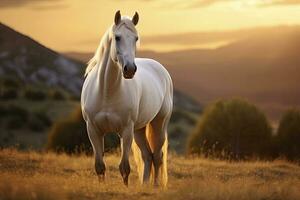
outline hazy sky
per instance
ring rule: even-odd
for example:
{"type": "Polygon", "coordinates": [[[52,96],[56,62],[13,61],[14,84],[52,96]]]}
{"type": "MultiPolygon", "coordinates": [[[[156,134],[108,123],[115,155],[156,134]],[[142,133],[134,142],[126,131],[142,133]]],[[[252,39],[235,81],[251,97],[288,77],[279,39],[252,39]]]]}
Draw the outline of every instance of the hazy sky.
{"type": "Polygon", "coordinates": [[[226,35],[223,40],[197,40],[197,42],[190,42],[195,34],[210,36],[212,33],[222,35],[223,32],[228,33],[227,31],[257,27],[285,25],[300,25],[300,0],[112,0],[108,1],[100,0],[0,0],[0,21],[32,37],[47,46],[59,51],[94,51],[97,46],[104,31],[112,24],[114,15],[116,10],[120,9],[122,14],[132,16],[136,10],[140,15],[140,21],[137,27],[141,37],[141,49],[165,50],[203,46],[208,47],[223,43],[230,39],[226,35]],[[167,40],[169,36],[174,42],[164,43],[159,40],[161,34],[167,40]],[[176,38],[179,34],[182,42],[176,42],[176,38]],[[185,34],[187,42],[183,42],[185,34]]]}

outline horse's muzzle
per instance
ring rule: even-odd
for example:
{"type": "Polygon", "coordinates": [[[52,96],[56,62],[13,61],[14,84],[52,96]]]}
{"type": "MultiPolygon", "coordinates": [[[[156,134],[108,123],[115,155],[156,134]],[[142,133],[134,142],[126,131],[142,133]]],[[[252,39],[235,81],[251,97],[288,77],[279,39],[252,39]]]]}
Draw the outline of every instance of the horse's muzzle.
{"type": "Polygon", "coordinates": [[[126,79],[132,79],[134,77],[136,70],[137,72],[137,68],[134,62],[132,65],[125,65],[123,69],[123,77],[126,79]]]}
{"type": "Polygon", "coordinates": [[[131,74],[127,73],[123,73],[123,77],[126,79],[132,79],[133,78],[135,73],[129,73],[131,74]]]}

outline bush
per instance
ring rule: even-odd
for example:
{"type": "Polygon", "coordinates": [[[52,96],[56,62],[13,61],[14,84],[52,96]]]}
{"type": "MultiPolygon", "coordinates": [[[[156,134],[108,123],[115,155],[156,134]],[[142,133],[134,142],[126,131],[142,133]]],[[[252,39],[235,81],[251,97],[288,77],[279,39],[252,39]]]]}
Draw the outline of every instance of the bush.
{"type": "Polygon", "coordinates": [[[40,111],[36,112],[34,112],[33,115],[34,117],[40,120],[42,124],[48,127],[52,125],[52,123],[51,119],[47,116],[46,112],[40,111]]]}
{"type": "Polygon", "coordinates": [[[33,131],[36,132],[40,132],[44,130],[52,124],[52,122],[49,118],[46,113],[42,112],[36,112],[32,113],[30,120],[28,124],[29,128],[33,131]]]}
{"type": "Polygon", "coordinates": [[[17,89],[13,88],[3,88],[5,89],[1,89],[0,94],[0,99],[2,100],[6,100],[15,99],[19,96],[18,95],[17,89]]]}
{"type": "Polygon", "coordinates": [[[6,106],[2,105],[0,107],[1,118],[6,119],[6,128],[13,130],[19,129],[23,127],[28,121],[30,114],[27,110],[20,106],[11,104],[6,106]]]}
{"type": "Polygon", "coordinates": [[[63,151],[67,153],[86,152],[91,152],[91,146],[86,130],[85,123],[81,116],[81,109],[77,109],[66,119],[61,120],[53,124],[50,131],[48,136],[47,147],[48,150],[53,150],[59,152],[63,151]]]}
{"type": "Polygon", "coordinates": [[[1,77],[1,79],[3,78],[2,82],[1,80],[1,85],[5,88],[19,88],[20,84],[20,81],[15,78],[11,77],[1,77]]]}
{"type": "Polygon", "coordinates": [[[5,105],[1,104],[0,105],[0,119],[5,118],[8,112],[8,110],[5,105]]]}
{"type": "Polygon", "coordinates": [[[237,99],[222,101],[222,100],[215,103],[207,108],[201,117],[196,128],[189,139],[188,144],[188,153],[202,153],[206,156],[210,155],[221,158],[243,159],[255,156],[255,157],[264,158],[269,155],[271,144],[272,130],[264,114],[253,105],[243,100],[237,99]]]}
{"type": "Polygon", "coordinates": [[[64,93],[58,90],[50,90],[48,94],[48,97],[49,95],[50,99],[57,100],[65,100],[66,98],[64,94],[62,94],[64,93]]]}
{"type": "Polygon", "coordinates": [[[23,128],[23,126],[24,126],[26,122],[21,119],[23,118],[16,116],[9,116],[8,118],[7,116],[6,124],[6,128],[10,130],[17,130],[23,128]]]}
{"type": "Polygon", "coordinates": [[[28,118],[30,114],[26,109],[20,106],[11,104],[12,105],[8,105],[6,111],[6,115],[11,116],[17,117],[24,121],[25,122],[29,121],[28,120],[28,118]]]}
{"type": "Polygon", "coordinates": [[[29,100],[36,101],[40,101],[45,100],[47,96],[46,93],[40,90],[29,88],[27,88],[24,93],[24,97],[29,100]]]}
{"type": "MultiPolygon", "coordinates": [[[[86,129],[86,125],[84,120],[83,120],[80,107],[75,109],[75,111],[67,118],[59,121],[53,124],[50,131],[48,135],[48,139],[46,148],[49,150],[53,150],[58,152],[75,153],[81,152],[90,153],[92,152],[92,147],[90,143],[86,129]]],[[[107,151],[116,148],[119,144],[119,139],[116,137],[117,136],[109,133],[105,139],[105,150],[107,151]]]]}
{"type": "Polygon", "coordinates": [[[284,156],[290,160],[296,160],[300,158],[300,110],[298,109],[289,109],[283,116],[280,121],[279,127],[277,133],[277,143],[279,154],[284,156]]]}

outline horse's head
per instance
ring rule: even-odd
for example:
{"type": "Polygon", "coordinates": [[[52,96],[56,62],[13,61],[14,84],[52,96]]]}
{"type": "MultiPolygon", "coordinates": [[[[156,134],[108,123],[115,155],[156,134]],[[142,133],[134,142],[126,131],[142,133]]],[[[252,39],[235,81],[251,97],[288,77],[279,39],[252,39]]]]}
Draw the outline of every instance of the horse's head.
{"type": "Polygon", "coordinates": [[[137,69],[135,62],[136,47],[136,43],[138,40],[138,35],[135,26],[138,22],[139,18],[138,14],[136,11],[132,19],[125,17],[121,17],[120,11],[117,11],[115,15],[114,24],[112,29],[111,48],[111,56],[113,61],[117,63],[117,65],[121,68],[123,73],[123,77],[127,79],[132,79],[137,69]]]}

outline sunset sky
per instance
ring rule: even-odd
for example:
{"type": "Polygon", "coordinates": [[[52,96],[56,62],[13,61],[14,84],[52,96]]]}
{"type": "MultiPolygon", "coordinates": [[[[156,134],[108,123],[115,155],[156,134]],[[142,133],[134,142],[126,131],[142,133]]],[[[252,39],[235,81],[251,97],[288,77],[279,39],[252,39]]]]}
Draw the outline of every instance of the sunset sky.
{"type": "Polygon", "coordinates": [[[186,48],[209,47],[215,47],[231,40],[239,34],[244,34],[248,32],[255,31],[257,27],[289,26],[300,25],[300,0],[188,0],[112,0],[108,1],[98,0],[0,0],[0,22],[5,24],[23,33],[28,35],[49,47],[59,51],[94,51],[98,44],[103,33],[112,23],[115,12],[120,9],[122,14],[132,16],[136,10],[140,15],[140,20],[137,27],[141,38],[141,49],[151,49],[159,51],[173,50],[186,48]]]}

